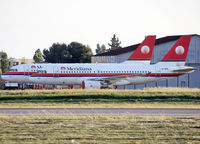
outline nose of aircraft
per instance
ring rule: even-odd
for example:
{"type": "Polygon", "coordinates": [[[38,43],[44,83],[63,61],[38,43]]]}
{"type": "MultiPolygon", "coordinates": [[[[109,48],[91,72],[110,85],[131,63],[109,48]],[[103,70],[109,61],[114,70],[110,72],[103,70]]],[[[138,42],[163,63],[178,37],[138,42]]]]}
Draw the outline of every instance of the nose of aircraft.
{"type": "Polygon", "coordinates": [[[3,74],[2,73],[0,77],[2,77],[0,78],[6,81],[8,81],[9,78],[8,75],[3,74]]]}
{"type": "Polygon", "coordinates": [[[8,72],[5,73],[0,76],[1,78],[2,79],[6,81],[20,83],[31,83],[31,81],[29,79],[30,75],[19,74],[15,74],[8,72]]]}
{"type": "Polygon", "coordinates": [[[3,81],[15,82],[15,79],[11,76],[13,75],[2,74],[1,77],[1,79],[5,80],[3,81]]]}
{"type": "Polygon", "coordinates": [[[23,82],[23,78],[22,78],[19,76],[12,75],[4,73],[4,74],[1,75],[1,79],[5,80],[3,81],[15,82],[19,83],[23,82]]]}

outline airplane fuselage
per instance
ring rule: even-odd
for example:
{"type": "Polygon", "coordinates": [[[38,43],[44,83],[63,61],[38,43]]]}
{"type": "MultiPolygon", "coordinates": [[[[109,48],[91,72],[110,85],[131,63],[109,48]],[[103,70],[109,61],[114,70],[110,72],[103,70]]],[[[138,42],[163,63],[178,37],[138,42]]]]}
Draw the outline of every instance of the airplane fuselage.
{"type": "MultiPolygon", "coordinates": [[[[8,72],[2,75],[2,78],[9,81],[23,83],[29,83],[52,84],[67,85],[74,84],[81,85],[83,81],[104,81],[111,80],[113,85],[141,84],[153,82],[167,79],[185,74],[186,73],[174,72],[172,71],[181,68],[179,67],[166,65],[153,64],[155,65],[137,64],[138,65],[118,63],[114,64],[102,63],[95,63],[93,64],[26,64],[12,67],[10,72],[8,72]]],[[[182,69],[186,68],[185,65],[182,69]]]]}

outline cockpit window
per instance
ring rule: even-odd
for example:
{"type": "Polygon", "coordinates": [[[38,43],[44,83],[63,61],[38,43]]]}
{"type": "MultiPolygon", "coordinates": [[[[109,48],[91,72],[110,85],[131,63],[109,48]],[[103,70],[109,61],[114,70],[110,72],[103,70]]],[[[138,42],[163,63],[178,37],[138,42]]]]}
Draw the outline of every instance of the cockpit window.
{"type": "Polygon", "coordinates": [[[17,72],[19,70],[15,69],[10,69],[7,71],[12,72],[17,72]]]}
{"type": "Polygon", "coordinates": [[[13,72],[13,69],[9,69],[8,72],[13,72]]]}

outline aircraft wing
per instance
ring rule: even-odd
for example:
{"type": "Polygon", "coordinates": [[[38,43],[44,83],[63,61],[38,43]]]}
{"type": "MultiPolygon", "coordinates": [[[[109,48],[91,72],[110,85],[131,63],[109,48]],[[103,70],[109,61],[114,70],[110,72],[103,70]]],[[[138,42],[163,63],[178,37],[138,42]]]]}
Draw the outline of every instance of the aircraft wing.
{"type": "Polygon", "coordinates": [[[116,76],[105,78],[103,78],[103,80],[108,81],[112,83],[122,79],[130,78],[139,77],[146,76],[146,74],[137,74],[135,75],[124,75],[116,76]]]}
{"type": "Polygon", "coordinates": [[[125,79],[130,78],[138,77],[149,76],[150,73],[143,73],[145,74],[140,74],[126,75],[121,75],[109,77],[106,77],[98,79],[90,79],[88,80],[95,81],[103,81],[110,84],[117,82],[117,81],[125,79]]]}

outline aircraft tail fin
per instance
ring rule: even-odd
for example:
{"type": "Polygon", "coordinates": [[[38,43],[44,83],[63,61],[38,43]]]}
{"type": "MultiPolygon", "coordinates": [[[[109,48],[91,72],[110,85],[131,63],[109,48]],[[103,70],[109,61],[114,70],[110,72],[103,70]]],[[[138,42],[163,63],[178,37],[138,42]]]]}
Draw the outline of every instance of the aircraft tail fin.
{"type": "Polygon", "coordinates": [[[131,55],[125,62],[122,63],[132,63],[136,64],[139,63],[150,64],[150,61],[152,57],[152,54],[156,38],[156,36],[154,35],[149,35],[151,36],[147,36],[144,40],[139,46],[131,55]]]}
{"type": "Polygon", "coordinates": [[[184,35],[179,38],[179,39],[173,46],[169,51],[164,57],[161,62],[158,63],[163,63],[171,65],[182,66],[186,65],[185,64],[185,59],[186,61],[188,51],[191,38],[191,35],[184,35]]]}

